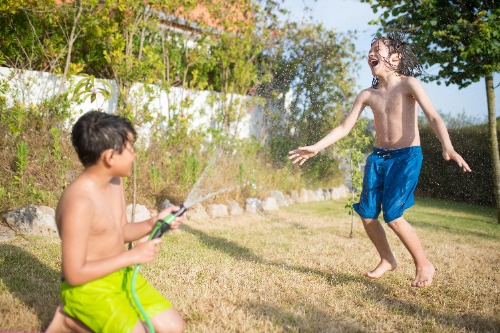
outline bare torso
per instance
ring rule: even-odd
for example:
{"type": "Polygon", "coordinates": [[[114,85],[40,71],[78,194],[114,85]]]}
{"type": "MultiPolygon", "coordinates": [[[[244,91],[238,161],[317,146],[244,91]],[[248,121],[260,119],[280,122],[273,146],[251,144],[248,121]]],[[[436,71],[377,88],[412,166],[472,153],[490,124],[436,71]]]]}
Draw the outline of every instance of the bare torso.
{"type": "Polygon", "coordinates": [[[123,197],[122,186],[118,177],[105,186],[100,186],[96,184],[90,179],[84,176],[80,176],[76,181],[67,188],[61,199],[62,204],[59,205],[56,215],[56,221],[59,229],[64,228],[65,223],[88,223],[88,233],[86,253],[86,261],[93,261],[112,257],[125,251],[122,225],[123,227],[125,204],[123,197]],[[67,218],[71,213],[64,204],[66,196],[70,200],[85,200],[87,205],[89,219],[85,221],[67,218]]]}
{"type": "Polygon", "coordinates": [[[393,80],[385,87],[381,87],[377,89],[369,88],[365,90],[367,97],[364,101],[365,106],[370,107],[374,115],[375,137],[375,146],[381,148],[401,148],[420,145],[420,140],[418,128],[418,106],[417,102],[413,97],[407,83],[408,77],[398,77],[398,80],[393,80]]]}

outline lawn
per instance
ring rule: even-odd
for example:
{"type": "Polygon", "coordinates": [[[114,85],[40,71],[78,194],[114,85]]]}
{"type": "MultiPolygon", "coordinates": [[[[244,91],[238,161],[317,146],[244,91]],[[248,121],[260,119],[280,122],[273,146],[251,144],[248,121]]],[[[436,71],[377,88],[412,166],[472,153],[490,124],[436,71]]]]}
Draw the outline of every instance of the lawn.
{"type": "MultiPolygon", "coordinates": [[[[378,257],[358,218],[354,218],[354,233],[350,239],[351,218],[346,212],[343,201],[328,201],[291,206],[272,213],[223,218],[204,221],[188,220],[181,229],[165,234],[159,259],[141,268],[141,272],[171,301],[186,321],[186,332],[482,332],[499,332],[500,233],[493,209],[432,199],[419,199],[414,207],[407,211],[406,217],[413,224],[437,270],[433,286],[421,289],[409,287],[415,273],[412,259],[395,235],[386,227],[388,237],[399,264],[398,269],[377,280],[364,279],[363,273],[378,264],[378,257]]],[[[59,269],[60,259],[58,238],[19,238],[0,244],[0,331],[42,331],[48,324],[58,301],[59,269]]]]}

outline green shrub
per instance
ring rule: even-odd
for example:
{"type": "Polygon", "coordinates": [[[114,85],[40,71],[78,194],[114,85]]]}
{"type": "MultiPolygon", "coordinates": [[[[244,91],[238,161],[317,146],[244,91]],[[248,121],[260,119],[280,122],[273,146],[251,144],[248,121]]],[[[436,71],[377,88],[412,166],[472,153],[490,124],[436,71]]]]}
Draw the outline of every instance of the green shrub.
{"type": "Polygon", "coordinates": [[[431,128],[427,127],[421,129],[420,133],[424,159],[421,173],[417,190],[418,195],[452,200],[489,206],[493,206],[495,202],[494,195],[494,188],[492,180],[492,166],[488,134],[488,129],[486,125],[479,125],[449,130],[450,135],[454,148],[466,161],[472,169],[472,173],[463,173],[453,160],[447,162],[443,159],[441,145],[431,128]]]}

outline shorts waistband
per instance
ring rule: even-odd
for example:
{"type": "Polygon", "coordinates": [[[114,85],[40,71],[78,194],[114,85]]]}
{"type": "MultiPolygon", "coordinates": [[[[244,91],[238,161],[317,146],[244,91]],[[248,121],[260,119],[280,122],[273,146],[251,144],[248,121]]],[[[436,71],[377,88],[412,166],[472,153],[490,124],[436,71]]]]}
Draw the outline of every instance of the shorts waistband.
{"type": "Polygon", "coordinates": [[[411,147],[397,148],[393,149],[389,148],[382,148],[374,147],[373,153],[379,156],[384,157],[391,157],[396,155],[409,153],[410,151],[415,150],[421,150],[421,146],[409,146],[411,147]]]}

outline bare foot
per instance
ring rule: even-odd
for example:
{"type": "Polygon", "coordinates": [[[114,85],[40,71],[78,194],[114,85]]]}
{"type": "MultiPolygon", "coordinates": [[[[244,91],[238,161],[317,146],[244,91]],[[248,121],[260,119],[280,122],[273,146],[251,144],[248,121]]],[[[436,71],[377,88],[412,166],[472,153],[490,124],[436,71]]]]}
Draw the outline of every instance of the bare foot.
{"type": "Polygon", "coordinates": [[[396,269],[397,265],[396,261],[395,260],[391,262],[388,261],[384,259],[382,259],[378,265],[374,270],[366,272],[365,276],[369,278],[376,279],[380,278],[382,275],[388,271],[392,271],[396,269]]]}
{"type": "Polygon", "coordinates": [[[417,268],[416,271],[416,275],[415,279],[411,285],[413,287],[426,287],[431,285],[433,280],[433,277],[435,273],[435,268],[433,264],[429,262],[425,266],[417,268]]]}

